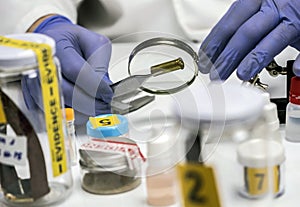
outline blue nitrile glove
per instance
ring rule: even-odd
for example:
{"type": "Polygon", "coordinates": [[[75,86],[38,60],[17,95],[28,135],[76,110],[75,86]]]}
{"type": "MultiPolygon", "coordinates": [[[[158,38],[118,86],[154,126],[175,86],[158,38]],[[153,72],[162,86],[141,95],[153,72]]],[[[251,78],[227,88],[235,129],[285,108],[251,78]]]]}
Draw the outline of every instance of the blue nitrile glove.
{"type": "MultiPolygon", "coordinates": [[[[211,31],[204,41],[199,50],[200,61],[199,66],[199,70],[203,73],[210,73],[211,80],[226,80],[237,68],[237,76],[243,80],[248,80],[252,78],[271,62],[273,58],[289,45],[299,50],[300,46],[300,0],[239,0],[234,2],[227,12],[211,31]]],[[[297,76],[300,76],[300,57],[298,57],[294,64],[294,71],[297,76]]]]}
{"type": "MultiPolygon", "coordinates": [[[[34,33],[41,33],[52,37],[56,43],[56,55],[60,61],[62,78],[61,86],[64,97],[65,105],[71,107],[75,110],[75,124],[84,124],[88,119],[88,117],[111,112],[110,104],[113,94],[113,92],[110,86],[111,82],[107,72],[111,55],[111,43],[108,38],[90,31],[78,25],[74,24],[68,19],[62,16],[56,15],[46,19],[35,29],[34,33]]],[[[28,76],[22,79],[22,88],[26,103],[29,107],[36,103],[42,109],[42,97],[40,97],[40,86],[38,78],[31,78],[28,76]]]]}

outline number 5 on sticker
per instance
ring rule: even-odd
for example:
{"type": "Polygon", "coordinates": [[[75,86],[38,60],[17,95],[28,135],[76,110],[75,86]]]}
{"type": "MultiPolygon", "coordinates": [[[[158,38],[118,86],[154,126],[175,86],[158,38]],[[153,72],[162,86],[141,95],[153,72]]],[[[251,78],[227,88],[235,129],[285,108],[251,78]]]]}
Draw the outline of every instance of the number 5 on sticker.
{"type": "Polygon", "coordinates": [[[181,190],[182,198],[182,202],[184,207],[221,207],[220,202],[218,194],[217,189],[216,183],[214,175],[213,168],[202,165],[198,163],[191,163],[187,164],[177,166],[181,190]]]}
{"type": "Polygon", "coordinates": [[[114,125],[120,124],[120,120],[118,118],[116,114],[112,114],[112,115],[97,117],[90,117],[89,120],[92,125],[93,128],[95,129],[99,127],[116,126],[114,125]]]}

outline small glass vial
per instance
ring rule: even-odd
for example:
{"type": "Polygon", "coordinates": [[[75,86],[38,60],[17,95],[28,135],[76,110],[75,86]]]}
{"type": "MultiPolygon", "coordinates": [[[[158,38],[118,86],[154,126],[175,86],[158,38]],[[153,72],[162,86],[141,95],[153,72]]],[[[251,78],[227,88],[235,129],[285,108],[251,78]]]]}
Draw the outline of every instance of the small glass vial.
{"type": "Polygon", "coordinates": [[[285,134],[286,140],[293,142],[300,142],[300,77],[293,77],[291,80],[290,90],[289,99],[289,103],[287,104],[286,113],[286,123],[285,134]]]}
{"type": "Polygon", "coordinates": [[[176,156],[176,148],[174,151],[174,147],[171,140],[173,137],[164,135],[166,136],[161,136],[156,140],[149,143],[147,149],[148,154],[147,161],[148,159],[148,164],[146,172],[147,202],[149,205],[156,206],[168,206],[173,205],[177,203],[178,193],[176,165],[174,157],[176,156]]]}
{"type": "Polygon", "coordinates": [[[66,122],[66,124],[67,132],[70,155],[70,160],[72,165],[76,165],[77,163],[77,154],[76,139],[76,135],[74,121],[75,121],[74,110],[71,108],[65,108],[66,122]]]}
{"type": "Polygon", "coordinates": [[[81,170],[81,185],[84,190],[91,193],[105,195],[112,194],[116,194],[132,190],[139,186],[141,182],[141,160],[144,157],[140,157],[141,153],[137,144],[132,140],[128,138],[128,121],[124,116],[115,114],[107,114],[89,118],[87,125],[87,134],[89,138],[86,143],[82,143],[79,150],[80,158],[79,162],[81,170]]]}
{"type": "Polygon", "coordinates": [[[284,168],[284,164],[285,158],[283,145],[279,142],[275,140],[257,139],[251,139],[242,143],[238,146],[237,155],[239,163],[243,166],[243,181],[240,193],[247,198],[263,198],[269,195],[273,197],[279,196],[283,193],[284,189],[284,182],[283,178],[284,168]]]}

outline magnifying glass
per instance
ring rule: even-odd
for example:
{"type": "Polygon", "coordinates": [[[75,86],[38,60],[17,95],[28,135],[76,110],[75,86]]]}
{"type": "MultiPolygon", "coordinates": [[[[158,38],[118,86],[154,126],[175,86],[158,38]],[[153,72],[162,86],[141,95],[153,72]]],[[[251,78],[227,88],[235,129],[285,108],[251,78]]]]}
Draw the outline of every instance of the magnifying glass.
{"type": "MultiPolygon", "coordinates": [[[[123,98],[124,99],[129,98],[134,96],[141,91],[144,91],[151,94],[170,94],[179,92],[193,83],[198,73],[198,55],[188,44],[178,39],[162,37],[154,38],[145,41],[136,46],[129,55],[128,66],[127,71],[130,76],[122,80],[111,85],[114,91],[113,104],[111,105],[120,108],[128,109],[128,106],[121,104],[123,98]]],[[[143,99],[142,106],[148,101],[152,101],[149,96],[147,100],[143,99]]]]}
{"type": "Polygon", "coordinates": [[[152,94],[168,94],[175,93],[191,85],[195,79],[198,73],[198,55],[189,45],[184,42],[177,39],[161,37],[147,40],[136,46],[131,53],[129,57],[128,68],[128,73],[130,76],[141,75],[145,75],[153,73],[153,68],[163,71],[163,74],[151,76],[141,84],[140,89],[152,94]],[[180,70],[175,68],[182,66],[180,70]]]}

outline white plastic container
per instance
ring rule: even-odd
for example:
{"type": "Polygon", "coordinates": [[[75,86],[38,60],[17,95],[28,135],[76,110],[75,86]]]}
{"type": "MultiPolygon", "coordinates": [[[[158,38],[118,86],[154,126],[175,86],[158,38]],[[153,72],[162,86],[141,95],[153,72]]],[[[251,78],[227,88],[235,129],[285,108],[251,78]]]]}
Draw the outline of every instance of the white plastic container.
{"type": "Polygon", "coordinates": [[[2,191],[4,195],[1,200],[8,205],[21,206],[35,206],[50,205],[63,200],[70,194],[73,183],[68,154],[68,149],[66,145],[66,123],[64,113],[64,103],[62,94],[59,87],[60,75],[59,61],[55,56],[55,44],[54,40],[47,36],[41,34],[29,33],[16,35],[9,35],[5,37],[1,37],[0,45],[0,76],[1,98],[6,119],[6,130],[1,130],[1,152],[5,151],[14,155],[9,158],[1,155],[1,183],[2,191]],[[46,50],[44,45],[40,56],[30,49],[22,49],[17,47],[21,46],[29,46],[36,43],[43,43],[49,46],[52,50],[52,54],[46,50]],[[39,65],[37,56],[43,58],[39,65]],[[30,86],[31,90],[24,92],[25,88],[30,86]],[[26,41],[28,43],[20,43],[19,40],[26,41]],[[43,63],[46,70],[41,70],[43,63]],[[39,80],[43,80],[42,84],[39,80]]]}
{"type": "Polygon", "coordinates": [[[263,198],[269,195],[273,197],[279,196],[283,193],[284,189],[284,165],[285,157],[283,145],[279,142],[275,140],[259,139],[252,139],[241,143],[238,147],[237,153],[238,161],[243,169],[243,177],[240,191],[242,195],[248,198],[263,198]]]}
{"type": "Polygon", "coordinates": [[[286,140],[294,142],[300,142],[300,77],[293,77],[291,80],[289,103],[287,104],[286,113],[286,128],[285,132],[286,140]]]}

